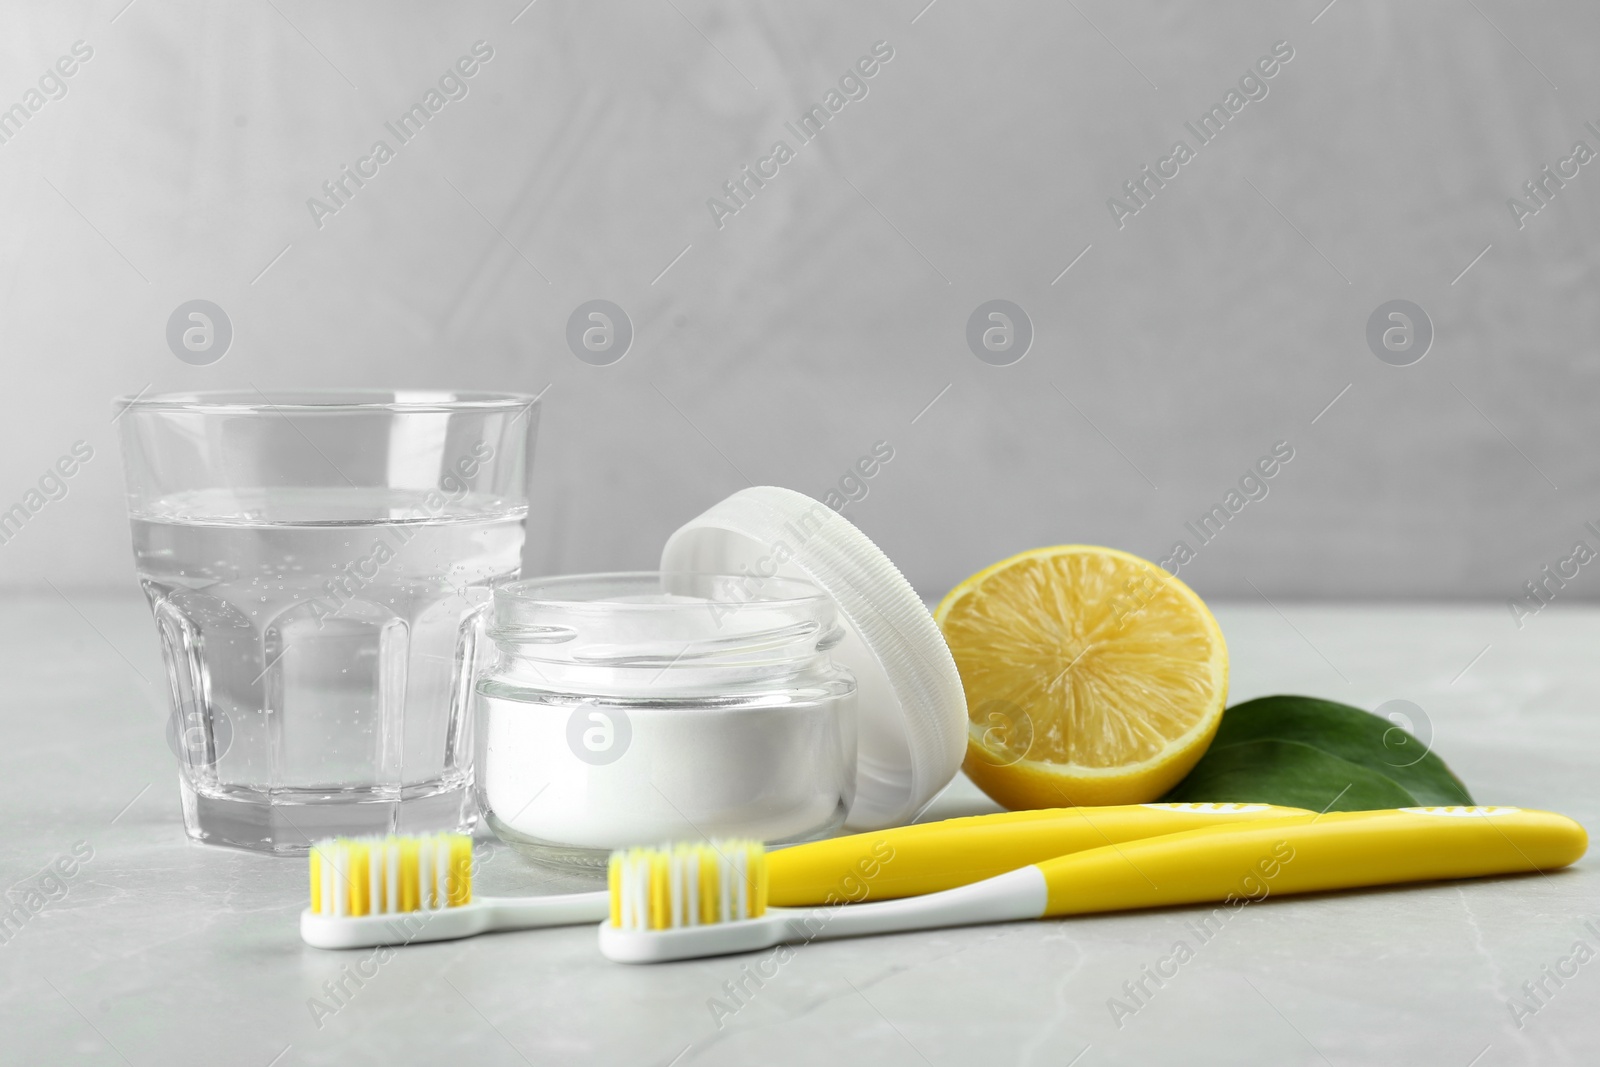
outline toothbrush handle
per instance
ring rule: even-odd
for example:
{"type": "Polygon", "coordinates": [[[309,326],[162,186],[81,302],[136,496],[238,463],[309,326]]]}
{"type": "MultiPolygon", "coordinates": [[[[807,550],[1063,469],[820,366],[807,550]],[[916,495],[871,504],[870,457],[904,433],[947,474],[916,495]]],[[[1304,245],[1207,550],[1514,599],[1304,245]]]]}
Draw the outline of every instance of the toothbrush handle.
{"type": "Polygon", "coordinates": [[[1044,914],[1051,889],[1039,866],[1028,865],[973,883],[931,894],[862,905],[790,909],[767,914],[783,916],[784,933],[782,940],[794,943],[1039,918],[1044,914]]]}
{"type": "Polygon", "coordinates": [[[1235,903],[1272,896],[1421,881],[1546,871],[1572,864],[1586,850],[1587,836],[1580,824],[1557,814],[1507,807],[1448,807],[1329,813],[1196,830],[1096,849],[1039,863],[1049,891],[1045,915],[1057,916],[1204,902],[1235,903]]]}
{"type": "Polygon", "coordinates": [[[488,912],[486,930],[504,931],[601,922],[610,914],[609,894],[606,890],[570,894],[520,898],[481,898],[479,902],[488,912]]]}
{"type": "Polygon", "coordinates": [[[554,896],[523,898],[479,898],[468,904],[432,910],[350,916],[335,916],[313,913],[308,907],[300,917],[301,939],[316,948],[343,949],[452,940],[498,930],[512,930],[598,922],[609,914],[609,893],[602,891],[554,896]]]}
{"type": "Polygon", "coordinates": [[[1211,826],[1311,814],[1301,809],[1258,804],[1146,804],[1087,808],[1081,807],[996,813],[858,834],[776,850],[769,855],[770,901],[775,906],[801,907],[860,901],[881,901],[930,893],[966,885],[1054,857],[1113,844],[1211,826]]]}

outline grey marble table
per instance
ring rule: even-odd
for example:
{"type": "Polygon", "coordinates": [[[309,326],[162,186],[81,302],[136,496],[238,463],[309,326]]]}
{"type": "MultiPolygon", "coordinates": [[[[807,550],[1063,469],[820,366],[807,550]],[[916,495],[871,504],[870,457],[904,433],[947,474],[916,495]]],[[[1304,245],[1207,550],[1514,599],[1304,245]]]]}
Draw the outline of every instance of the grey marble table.
{"type": "MultiPolygon", "coordinates": [[[[532,932],[405,948],[357,984],[345,972],[368,955],[316,952],[298,941],[295,918],[305,899],[305,862],[199,846],[185,840],[156,687],[162,679],[151,626],[138,600],[73,594],[7,598],[0,610],[1,866],[15,902],[62,860],[62,888],[0,943],[0,1062],[23,1064],[279,1065],[352,1063],[883,1064],[1437,1064],[1445,1067],[1600,1062],[1600,878],[1594,857],[1552,875],[1270,901],[1243,909],[1204,944],[1189,925],[1198,909],[1002,925],[805,946],[765,978],[746,970],[760,955],[645,968],[611,965],[598,955],[592,928],[532,932]],[[1182,942],[1192,950],[1173,976],[1134,1000],[1125,991],[1182,942]],[[332,1015],[314,1008],[341,979],[348,994],[332,1015]]],[[[1504,607],[1320,607],[1255,604],[1218,609],[1232,651],[1234,699],[1290,690],[1372,706],[1393,698],[1413,700],[1427,714],[1422,728],[1482,802],[1551,808],[1600,825],[1596,754],[1600,749],[1600,612],[1549,608],[1518,631],[1504,607]]],[[[485,892],[544,892],[576,888],[495,849],[479,877],[485,892]]],[[[962,779],[937,803],[933,817],[994,810],[962,779]]]]}

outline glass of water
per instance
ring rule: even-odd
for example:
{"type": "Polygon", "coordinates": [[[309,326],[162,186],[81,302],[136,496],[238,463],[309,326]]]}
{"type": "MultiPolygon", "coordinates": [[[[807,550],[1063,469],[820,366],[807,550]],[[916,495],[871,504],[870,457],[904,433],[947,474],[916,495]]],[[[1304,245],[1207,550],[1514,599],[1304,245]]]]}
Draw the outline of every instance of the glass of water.
{"type": "Polygon", "coordinates": [[[137,572],[155,617],[168,677],[186,831],[200,841],[274,852],[300,852],[322,836],[466,829],[477,819],[472,796],[472,676],[486,650],[485,623],[495,585],[519,575],[527,508],[527,476],[538,409],[536,398],[512,394],[360,390],[201,393],[117,400],[137,572]]]}

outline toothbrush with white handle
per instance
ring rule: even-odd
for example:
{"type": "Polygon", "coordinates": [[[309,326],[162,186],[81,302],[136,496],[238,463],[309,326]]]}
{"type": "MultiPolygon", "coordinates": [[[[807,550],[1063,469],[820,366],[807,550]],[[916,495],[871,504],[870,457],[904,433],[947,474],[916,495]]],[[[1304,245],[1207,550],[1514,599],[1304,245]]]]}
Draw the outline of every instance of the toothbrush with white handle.
{"type": "Polygon", "coordinates": [[[1212,902],[1421,881],[1549,871],[1572,863],[1586,851],[1587,835],[1578,823],[1557,814],[1507,807],[1431,807],[1294,816],[1192,830],[1097,848],[1040,862],[961,887],[916,897],[835,908],[766,908],[764,869],[745,858],[733,865],[712,846],[700,846],[700,863],[683,863],[679,856],[633,850],[613,856],[611,917],[599,925],[599,948],[610,960],[633,963],[662,962],[750,951],[786,943],[1142,908],[1212,902]]]}
{"type": "Polygon", "coordinates": [[[472,841],[462,833],[403,837],[340,839],[321,842],[312,849],[310,859],[311,904],[300,916],[302,940],[317,948],[338,949],[459,939],[490,931],[579,924],[601,920],[606,915],[606,894],[597,892],[513,898],[474,898],[472,894],[472,841]]]}
{"type": "MultiPolygon", "coordinates": [[[[1043,859],[1090,848],[1211,825],[1234,824],[1301,813],[1299,809],[1257,804],[1185,803],[1005,812],[881,830],[793,846],[766,856],[773,903],[800,906],[908,896],[965,885],[1043,859]]],[[[471,840],[463,834],[338,839],[318,843],[310,854],[310,904],[299,920],[303,939],[314,947],[336,949],[456,939],[481,933],[598,922],[610,913],[608,891],[513,898],[473,897],[471,840]]]]}

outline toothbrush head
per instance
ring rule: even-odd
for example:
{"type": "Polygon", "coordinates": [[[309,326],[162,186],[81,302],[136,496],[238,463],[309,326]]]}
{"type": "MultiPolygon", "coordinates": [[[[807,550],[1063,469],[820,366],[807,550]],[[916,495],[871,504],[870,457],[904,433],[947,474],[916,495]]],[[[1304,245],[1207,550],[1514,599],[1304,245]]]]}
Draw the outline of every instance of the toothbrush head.
{"type": "Polygon", "coordinates": [[[736,839],[648,848],[634,848],[613,853],[609,864],[610,918],[599,926],[601,953],[618,962],[661,962],[747,951],[776,944],[788,928],[785,909],[768,911],[768,859],[760,842],[736,839]]]}
{"type": "Polygon", "coordinates": [[[433,834],[429,835],[326,839],[313,847],[310,853],[310,915],[341,917],[394,915],[413,912],[430,912],[471,903],[472,842],[466,834],[433,834]]]}
{"type": "Polygon", "coordinates": [[[518,930],[598,922],[606,913],[609,894],[597,892],[510,898],[474,897],[472,882],[472,839],[465,834],[445,834],[334,839],[318,843],[310,852],[310,906],[300,914],[300,933],[306,944],[322,949],[346,949],[450,940],[498,930],[518,930]]]}
{"type": "Polygon", "coordinates": [[[610,925],[618,929],[636,931],[677,929],[753,918],[765,913],[768,893],[768,861],[761,841],[726,839],[655,847],[638,847],[614,852],[609,861],[610,925]]]}

